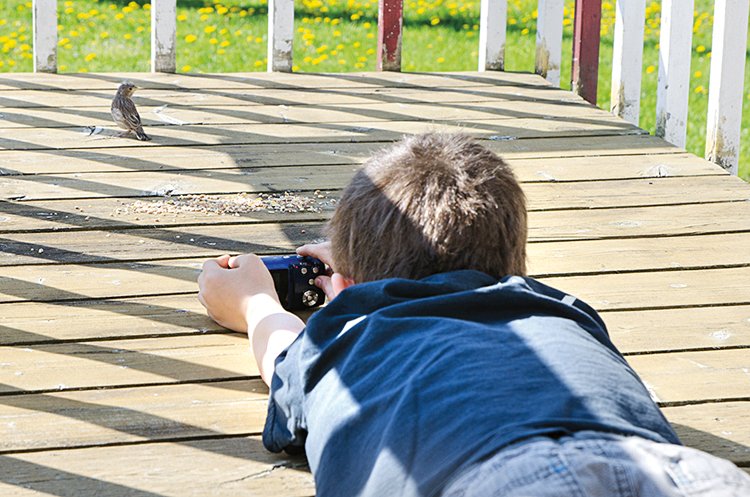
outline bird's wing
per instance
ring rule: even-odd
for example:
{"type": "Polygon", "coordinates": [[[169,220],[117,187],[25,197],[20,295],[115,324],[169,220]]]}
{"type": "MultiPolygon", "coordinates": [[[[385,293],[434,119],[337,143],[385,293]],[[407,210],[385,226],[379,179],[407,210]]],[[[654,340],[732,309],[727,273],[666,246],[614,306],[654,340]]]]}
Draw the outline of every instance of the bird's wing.
{"type": "Polygon", "coordinates": [[[140,117],[135,105],[131,99],[127,98],[121,98],[118,103],[120,104],[119,109],[123,116],[123,120],[125,120],[129,126],[135,129],[142,125],[140,117]]]}

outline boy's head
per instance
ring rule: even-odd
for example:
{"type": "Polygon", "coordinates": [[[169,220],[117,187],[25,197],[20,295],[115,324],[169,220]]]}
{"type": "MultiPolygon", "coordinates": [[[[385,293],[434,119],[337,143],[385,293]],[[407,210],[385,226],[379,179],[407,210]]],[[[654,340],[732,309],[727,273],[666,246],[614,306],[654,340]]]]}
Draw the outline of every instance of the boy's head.
{"type": "Polygon", "coordinates": [[[496,155],[464,134],[425,134],[406,138],[368,160],[345,190],[329,225],[333,259],[338,272],[359,282],[395,277],[418,279],[432,274],[459,269],[474,269],[499,277],[506,275],[525,275],[527,220],[524,195],[510,168],[496,155]]]}

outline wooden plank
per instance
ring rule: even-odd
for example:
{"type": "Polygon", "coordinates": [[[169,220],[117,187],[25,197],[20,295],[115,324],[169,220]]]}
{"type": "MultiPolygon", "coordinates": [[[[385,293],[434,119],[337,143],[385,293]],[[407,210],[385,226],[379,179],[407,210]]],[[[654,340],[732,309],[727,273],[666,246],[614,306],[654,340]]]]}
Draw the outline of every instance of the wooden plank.
{"type": "Polygon", "coordinates": [[[714,267],[750,266],[750,255],[742,248],[750,245],[750,232],[739,233],[697,236],[654,238],[632,238],[612,240],[587,240],[571,242],[533,243],[528,244],[528,260],[530,273],[538,277],[565,274],[596,274],[603,275],[607,273],[683,269],[702,269],[714,267]]]}
{"type": "MultiPolygon", "coordinates": [[[[383,143],[310,143],[306,144],[282,144],[226,145],[183,147],[161,147],[158,157],[150,150],[138,147],[110,148],[106,150],[40,151],[0,151],[0,175],[27,174],[43,174],[124,171],[223,169],[237,167],[256,167],[329,164],[359,164],[384,147],[383,143]]],[[[650,135],[626,135],[615,138],[608,136],[595,136],[578,139],[564,138],[548,138],[516,140],[482,140],[484,145],[508,160],[532,158],[541,159],[572,157],[591,157],[623,155],[631,157],[656,156],[656,167],[650,172],[644,172],[642,176],[661,176],[660,171],[666,169],[666,175],[674,175],[674,169],[659,167],[663,160],[671,160],[663,155],[681,153],[680,149],[650,135]]],[[[590,167],[591,179],[617,177],[616,167],[590,167]]],[[[717,171],[723,171],[717,166],[707,166],[717,171]]],[[[555,167],[547,166],[544,168],[556,171],[555,167]]],[[[555,172],[559,177],[564,178],[561,172],[555,172]]]]}
{"type": "Polygon", "coordinates": [[[583,216],[581,211],[559,211],[531,212],[529,216],[529,237],[531,241],[614,239],[638,237],[698,235],[705,234],[743,232],[750,229],[750,206],[745,203],[702,204],[675,206],[664,206],[602,210],[589,210],[583,216]],[[733,212],[732,216],[726,216],[728,211],[733,212]]]}
{"type": "Polygon", "coordinates": [[[481,0],[480,5],[479,42],[478,59],[478,71],[504,71],[504,65],[507,19],[507,0],[481,0]]]}
{"type": "Polygon", "coordinates": [[[166,385],[111,389],[0,396],[4,419],[15,419],[12,428],[6,431],[0,443],[0,453],[46,449],[50,450],[101,445],[165,441],[174,439],[220,437],[231,435],[257,435],[262,433],[268,406],[268,389],[260,379],[195,384],[166,385]]]}
{"type": "Polygon", "coordinates": [[[538,0],[538,11],[536,41],[535,72],[543,77],[554,86],[560,86],[560,72],[562,52],[564,5],[564,0],[538,0]]]}
{"type": "Polygon", "coordinates": [[[614,35],[613,60],[610,108],[612,113],[635,125],[639,123],[641,84],[645,17],[645,0],[632,0],[630,1],[617,1],[616,6],[616,15],[614,35]]]}
{"type": "MultiPolygon", "coordinates": [[[[374,121],[399,120],[403,121],[434,120],[446,121],[472,119],[477,120],[507,118],[593,118],[600,116],[602,111],[594,111],[588,106],[572,102],[564,106],[551,102],[535,102],[501,101],[499,102],[439,104],[409,103],[388,103],[351,106],[345,105],[323,105],[312,108],[299,106],[256,106],[249,109],[239,109],[235,106],[197,107],[141,106],[139,112],[144,126],[165,126],[276,123],[337,123],[356,122],[361,120],[374,121]]],[[[37,128],[56,128],[89,126],[114,127],[109,106],[100,108],[87,107],[62,109],[49,107],[20,109],[3,109],[0,128],[37,128]]]]}
{"type": "MultiPolygon", "coordinates": [[[[232,231],[232,227],[210,226],[197,228],[189,235],[192,242],[173,241],[176,230],[152,231],[131,230],[111,233],[112,243],[101,243],[101,235],[85,232],[72,232],[53,234],[61,240],[58,246],[38,251],[28,237],[18,236],[15,245],[9,240],[3,240],[7,256],[1,277],[0,302],[75,300],[85,298],[119,298],[146,294],[157,295],[194,292],[203,259],[227,253],[234,254],[248,252],[268,253],[291,252],[302,243],[322,237],[322,223],[282,228],[276,234],[263,224],[256,229],[247,228],[232,231]],[[230,238],[224,238],[223,246],[206,246],[204,240],[218,240],[228,232],[233,232],[230,238]],[[271,252],[258,244],[267,237],[276,248],[271,252]],[[44,263],[57,263],[51,267],[44,263]]],[[[734,271],[732,278],[750,265],[745,251],[750,233],[701,237],[612,240],[553,243],[530,243],[529,248],[529,275],[545,279],[567,277],[587,279],[579,283],[588,292],[595,277],[604,279],[611,275],[613,281],[629,276],[634,279],[656,280],[648,284],[670,281],[665,288],[684,289],[688,283],[678,283],[681,278],[694,285],[695,279],[688,270],[710,270],[734,271]],[[657,270],[669,273],[652,273],[657,270]]],[[[726,301],[735,303],[750,302],[747,295],[741,294],[726,301]]],[[[620,303],[630,299],[620,295],[621,289],[612,287],[620,303]]],[[[685,290],[692,299],[697,289],[685,290]]],[[[602,304],[624,305],[608,300],[602,304]]],[[[600,300],[608,297],[594,295],[600,300]]],[[[678,292],[673,298],[681,298],[678,292]]]]}
{"type": "Polygon", "coordinates": [[[544,80],[533,74],[523,73],[479,74],[475,72],[412,73],[389,73],[371,72],[349,73],[260,73],[256,72],[236,73],[210,73],[204,74],[190,73],[172,74],[127,72],[123,73],[70,73],[53,75],[24,73],[3,74],[0,78],[0,90],[100,90],[115,87],[124,79],[130,80],[141,88],[172,90],[243,89],[267,89],[272,90],[298,88],[315,89],[338,88],[405,88],[419,86],[430,88],[441,87],[489,87],[503,85],[523,86],[534,85],[544,85],[544,80]]]}
{"type": "MultiPolygon", "coordinates": [[[[417,86],[405,89],[397,88],[307,89],[303,88],[239,90],[224,89],[195,91],[141,90],[136,93],[133,99],[138,107],[149,106],[159,107],[166,105],[172,107],[197,106],[201,107],[233,106],[250,107],[262,105],[279,105],[292,106],[303,105],[309,108],[314,105],[367,105],[389,103],[421,103],[440,104],[460,102],[470,103],[502,101],[546,101],[563,107],[571,103],[582,103],[581,99],[563,90],[537,85],[518,86],[502,85],[493,87],[422,88],[417,86]]],[[[7,108],[38,108],[42,107],[65,108],[98,107],[104,109],[109,106],[119,83],[115,83],[109,89],[71,92],[44,90],[20,90],[0,92],[0,105],[7,108]]]]}
{"type": "Polygon", "coordinates": [[[685,445],[699,449],[738,464],[747,465],[750,461],[750,402],[728,402],[689,406],[672,407],[664,408],[663,412],[670,421],[685,445]]]}
{"type": "Polygon", "coordinates": [[[271,453],[263,449],[259,436],[253,436],[161,443],[36,452],[0,456],[0,494],[9,497],[26,497],[44,495],[70,495],[70,488],[78,495],[98,495],[112,497],[233,497],[240,495],[252,497],[274,496],[283,497],[312,497],[315,493],[313,479],[302,457],[271,453]]]}
{"type": "Polygon", "coordinates": [[[567,276],[542,278],[545,282],[583,300],[598,310],[627,310],[706,306],[713,305],[750,304],[750,267],[736,268],[680,271],[634,273],[585,276],[567,276]]]}
{"type": "Polygon", "coordinates": [[[403,0],[378,0],[378,35],[376,52],[377,56],[376,66],[378,71],[384,71],[401,72],[402,29],[403,31],[403,0]]]}
{"type": "Polygon", "coordinates": [[[270,72],[284,72],[291,73],[293,64],[294,13],[294,4],[293,0],[269,0],[268,5],[268,23],[267,70],[270,72]]]}
{"type": "Polygon", "coordinates": [[[747,400],[750,364],[746,348],[735,350],[705,351],[696,351],[662,354],[630,356],[627,359],[662,405],[668,405],[712,401],[747,400]]]}
{"type": "Polygon", "coordinates": [[[57,4],[56,0],[33,0],[32,12],[33,40],[34,71],[44,73],[57,73],[57,44],[58,40],[57,31],[57,4]]]}
{"type": "Polygon", "coordinates": [[[661,10],[660,48],[656,112],[656,135],[680,147],[685,147],[690,73],[694,0],[664,0],[661,10]]]}
{"type": "Polygon", "coordinates": [[[3,306],[0,315],[0,345],[20,345],[61,341],[76,341],[108,338],[112,339],[135,337],[145,338],[169,335],[179,335],[221,332],[225,330],[209,319],[194,293],[187,295],[174,295],[102,300],[89,300],[67,301],[63,303],[45,303],[29,302],[3,306]]]}
{"type": "MultiPolygon", "coordinates": [[[[257,367],[251,353],[247,338],[238,334],[206,334],[199,335],[41,345],[34,345],[20,349],[13,347],[0,347],[3,367],[0,371],[0,403],[5,395],[33,392],[49,392],[124,386],[171,384],[201,382],[214,382],[219,380],[254,379],[258,376],[257,367]]],[[[213,384],[213,388],[237,388],[247,393],[244,385],[213,384]]]]}
{"type": "Polygon", "coordinates": [[[575,0],[575,12],[573,42],[573,53],[571,83],[572,90],[589,102],[596,105],[597,99],[598,73],[601,15],[601,0],[575,0]]]}
{"type": "Polygon", "coordinates": [[[738,174],[738,168],[742,111],[743,101],[744,73],[747,44],[747,37],[734,35],[747,30],[750,5],[747,1],[738,1],[716,0],[715,7],[710,76],[706,143],[705,154],[708,159],[722,166],[733,174],[738,174]]]}
{"type": "MultiPolygon", "coordinates": [[[[269,193],[284,191],[306,191],[343,189],[358,169],[352,165],[310,166],[232,171],[213,171],[203,174],[141,172],[123,173],[83,173],[71,175],[24,175],[5,178],[0,198],[31,200],[82,198],[172,196],[190,194],[269,193]]],[[[744,181],[721,175],[713,175],[574,182],[537,181],[522,184],[531,210],[585,208],[602,208],[750,200],[750,189],[744,181]]]]}
{"type": "Polygon", "coordinates": [[[746,305],[732,306],[650,310],[641,310],[629,312],[603,312],[602,317],[606,323],[613,341],[623,353],[667,352],[677,350],[703,349],[750,346],[750,306],[746,305]]]}
{"type": "Polygon", "coordinates": [[[155,72],[176,73],[176,0],[153,0],[151,7],[151,71],[155,72]]]}
{"type": "Polygon", "coordinates": [[[184,126],[149,128],[152,141],[142,142],[123,136],[114,128],[42,128],[33,134],[21,129],[6,129],[0,139],[0,149],[21,150],[62,150],[91,148],[182,146],[233,144],[302,143],[337,142],[345,141],[370,142],[396,141],[406,134],[430,132],[464,132],[480,138],[499,140],[510,140],[547,137],[645,134],[643,130],[612,116],[598,116],[593,119],[509,119],[432,122],[406,121],[362,121],[351,123],[318,125],[290,124],[217,125],[209,127],[188,125],[184,126]]]}

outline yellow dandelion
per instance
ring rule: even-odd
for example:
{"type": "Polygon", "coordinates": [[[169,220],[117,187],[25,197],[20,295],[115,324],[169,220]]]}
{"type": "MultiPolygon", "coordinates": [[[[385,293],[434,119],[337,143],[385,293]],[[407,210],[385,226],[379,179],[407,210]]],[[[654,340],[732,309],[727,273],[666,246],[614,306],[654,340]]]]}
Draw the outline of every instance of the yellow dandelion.
{"type": "Polygon", "coordinates": [[[437,63],[443,63],[445,62],[445,58],[443,57],[438,57],[436,60],[437,63]]]}
{"type": "Polygon", "coordinates": [[[100,33],[100,38],[105,39],[109,37],[109,33],[106,31],[104,31],[100,33]]]}
{"type": "Polygon", "coordinates": [[[366,35],[366,38],[371,39],[373,39],[375,36],[375,34],[371,32],[366,35]]]}
{"type": "Polygon", "coordinates": [[[188,34],[190,35],[185,36],[184,40],[188,43],[192,43],[196,41],[197,40],[197,36],[193,34],[188,34]]]}
{"type": "Polygon", "coordinates": [[[695,91],[696,94],[701,94],[705,92],[706,91],[702,85],[700,85],[696,87],[694,91],[695,91]]]}
{"type": "Polygon", "coordinates": [[[703,45],[698,45],[696,48],[696,52],[700,53],[704,53],[706,51],[706,47],[703,45]]]}
{"type": "Polygon", "coordinates": [[[646,73],[648,74],[652,74],[656,69],[654,65],[649,65],[646,69],[646,73]]]}
{"type": "Polygon", "coordinates": [[[124,14],[120,12],[115,15],[115,19],[117,20],[121,20],[125,18],[125,16],[124,14]]]}
{"type": "Polygon", "coordinates": [[[263,62],[259,60],[256,60],[254,64],[255,67],[259,67],[263,66],[263,62]]]}
{"type": "Polygon", "coordinates": [[[340,37],[342,34],[342,32],[338,30],[335,30],[332,35],[335,37],[340,37]]]}
{"type": "Polygon", "coordinates": [[[230,41],[224,40],[220,43],[220,47],[224,48],[231,45],[230,41]]]}
{"type": "Polygon", "coordinates": [[[192,67],[189,65],[184,65],[181,69],[182,72],[187,72],[191,71],[192,67]]]}
{"type": "Polygon", "coordinates": [[[357,13],[350,15],[350,19],[353,21],[355,21],[361,18],[360,14],[357,13]]]}
{"type": "Polygon", "coordinates": [[[342,59],[339,59],[338,62],[339,65],[344,65],[346,64],[346,60],[342,59]]]}
{"type": "Polygon", "coordinates": [[[218,49],[217,51],[217,55],[222,55],[226,54],[226,50],[222,49],[218,49]]]}
{"type": "Polygon", "coordinates": [[[358,41],[356,41],[351,45],[355,48],[359,48],[361,45],[362,44],[358,41]]]}
{"type": "Polygon", "coordinates": [[[694,72],[694,77],[697,78],[701,78],[703,74],[702,75],[702,71],[699,70],[694,72]]]}
{"type": "Polygon", "coordinates": [[[216,27],[212,25],[204,28],[204,32],[207,34],[210,34],[216,31],[216,27]]]}
{"type": "Polygon", "coordinates": [[[88,53],[84,58],[84,59],[86,62],[90,62],[96,58],[96,54],[94,53],[88,53]]]}
{"type": "Polygon", "coordinates": [[[78,37],[80,35],[79,31],[75,30],[71,30],[69,33],[70,36],[73,37],[78,37]]]}
{"type": "Polygon", "coordinates": [[[213,45],[213,44],[217,44],[218,42],[219,41],[215,38],[211,38],[209,41],[209,43],[213,45]]]}
{"type": "Polygon", "coordinates": [[[127,33],[123,36],[125,40],[129,40],[133,37],[131,33],[127,33]]]}
{"type": "Polygon", "coordinates": [[[143,26],[139,26],[136,28],[136,32],[139,33],[141,33],[145,31],[145,28],[143,26]]]}
{"type": "Polygon", "coordinates": [[[530,31],[529,28],[524,28],[521,32],[522,35],[525,35],[529,34],[530,31]]]}
{"type": "Polygon", "coordinates": [[[255,40],[255,42],[259,44],[263,42],[263,38],[261,37],[256,37],[255,40]]]}
{"type": "MultiPolygon", "coordinates": [[[[177,18],[178,21],[183,22],[187,20],[188,18],[188,17],[185,13],[178,15],[177,18]]],[[[188,67],[190,66],[185,66],[188,67]]]]}
{"type": "Polygon", "coordinates": [[[440,23],[440,19],[436,17],[432,19],[431,18],[430,24],[434,26],[440,23]]]}

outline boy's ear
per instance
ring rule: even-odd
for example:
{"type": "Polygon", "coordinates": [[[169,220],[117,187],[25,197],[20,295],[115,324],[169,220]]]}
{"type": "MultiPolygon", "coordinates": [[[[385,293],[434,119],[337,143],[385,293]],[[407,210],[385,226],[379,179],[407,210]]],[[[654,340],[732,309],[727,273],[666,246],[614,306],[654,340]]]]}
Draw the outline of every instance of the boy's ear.
{"type": "Polygon", "coordinates": [[[339,273],[334,272],[331,277],[331,282],[334,294],[335,297],[344,290],[349,287],[355,284],[354,280],[339,273]]]}

